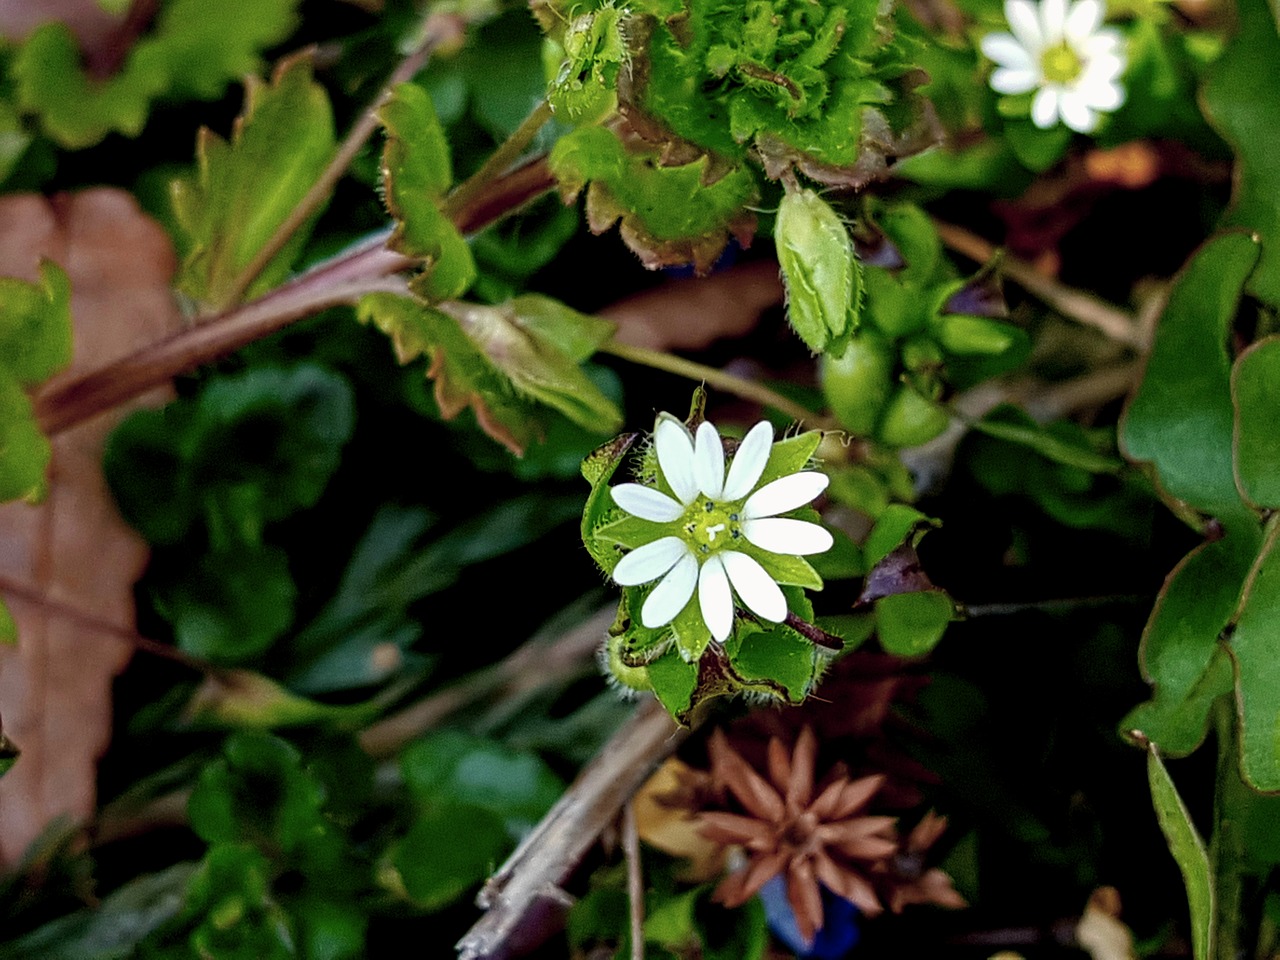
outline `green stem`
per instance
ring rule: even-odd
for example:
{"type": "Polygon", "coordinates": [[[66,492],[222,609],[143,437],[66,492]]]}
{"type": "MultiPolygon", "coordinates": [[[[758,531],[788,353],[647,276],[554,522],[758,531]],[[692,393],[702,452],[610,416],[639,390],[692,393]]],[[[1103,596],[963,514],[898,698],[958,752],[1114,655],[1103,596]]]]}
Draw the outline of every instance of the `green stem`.
{"type": "Polygon", "coordinates": [[[639,364],[688,378],[761,405],[774,408],[797,421],[804,421],[819,427],[825,426],[826,419],[758,382],[748,380],[712,367],[656,350],[622,343],[613,340],[600,347],[600,351],[639,364]]]}
{"type": "Polygon", "coordinates": [[[521,123],[517,129],[491,154],[476,172],[452,191],[444,201],[443,210],[446,217],[453,219],[493,182],[497,180],[513,166],[524,153],[542,128],[552,118],[552,111],[548,102],[543,99],[521,123]]]}
{"type": "Polygon", "coordinates": [[[1231,698],[1221,698],[1215,706],[1218,757],[1214,811],[1214,826],[1209,851],[1215,886],[1215,932],[1216,960],[1239,960],[1243,919],[1243,876],[1241,868],[1244,855],[1240,818],[1250,797],[1249,789],[1240,777],[1235,710],[1231,698]]]}

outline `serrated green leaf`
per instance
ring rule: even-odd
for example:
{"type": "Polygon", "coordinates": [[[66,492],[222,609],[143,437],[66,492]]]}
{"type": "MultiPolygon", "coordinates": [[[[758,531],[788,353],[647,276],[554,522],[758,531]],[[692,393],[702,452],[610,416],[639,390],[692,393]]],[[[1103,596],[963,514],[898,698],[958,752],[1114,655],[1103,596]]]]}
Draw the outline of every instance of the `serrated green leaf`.
{"type": "Polygon", "coordinates": [[[557,118],[574,126],[596,123],[613,111],[617,106],[616,90],[619,71],[628,56],[622,27],[625,12],[607,3],[596,10],[578,15],[568,24],[561,42],[565,58],[549,88],[548,100],[557,118]]]}
{"type": "Polygon", "coordinates": [[[1244,285],[1259,257],[1259,244],[1244,234],[1224,234],[1203,245],[1179,275],[1157,329],[1144,377],[1126,410],[1120,430],[1121,445],[1129,457],[1154,463],[1163,490],[1170,496],[1210,515],[1249,522],[1236,487],[1232,462],[1233,414],[1227,341],[1244,285]]]}
{"type": "Polygon", "coordinates": [[[439,201],[452,182],[452,168],[448,145],[428,92],[410,82],[399,85],[378,114],[388,133],[382,164],[385,202],[398,224],[388,246],[408,256],[424,260],[425,271],[411,282],[414,291],[430,301],[461,297],[476,279],[477,271],[473,255],[464,237],[441,210],[439,201]]]}
{"type": "Polygon", "coordinates": [[[1214,940],[1216,905],[1215,884],[1207,850],[1196,829],[1190,815],[1165,767],[1155,746],[1148,744],[1148,780],[1156,815],[1171,852],[1182,874],[1188,900],[1192,932],[1192,954],[1195,960],[1211,960],[1214,956],[1214,940]]]}
{"type": "Polygon", "coordinates": [[[747,208],[759,199],[754,177],[747,169],[739,166],[708,185],[707,158],[679,166],[663,167],[654,153],[623,145],[611,130],[600,127],[582,127],[560,139],[550,153],[549,164],[568,202],[587,185],[587,219],[592,232],[603,233],[620,220],[621,237],[648,268],[692,263],[699,272],[710,270],[731,236],[748,246],[755,231],[755,217],[747,208]]]}
{"type": "Polygon", "coordinates": [[[775,223],[775,244],[787,291],[787,314],[793,328],[811,350],[818,353],[826,352],[829,346],[838,343],[857,326],[863,293],[861,264],[854,255],[853,242],[843,222],[831,207],[812,190],[786,192],[781,202],[775,223]]]}
{"type": "MultiPolygon", "coordinates": [[[[179,289],[215,308],[230,305],[238,278],[318,179],[335,151],[334,120],[326,91],[313,78],[309,57],[297,56],[281,62],[267,85],[251,78],[247,81],[245,104],[229,142],[202,128],[197,147],[198,172],[192,180],[176,180],[171,189],[175,218],[186,235],[187,253],[178,282],[179,289]]],[[[288,273],[310,232],[310,223],[299,227],[246,291],[250,297],[278,284],[288,273]]]]}
{"type": "Polygon", "coordinates": [[[202,0],[172,0],[162,6],[152,31],[135,42],[119,72],[104,80],[92,79],[85,72],[74,36],[62,23],[46,23],[35,30],[19,48],[12,66],[19,106],[26,112],[37,114],[46,133],[64,147],[76,149],[94,145],[111,131],[135,137],[143,128],[153,100],[212,99],[219,97],[230,82],[258,71],[261,52],[285,40],[295,27],[298,0],[227,0],[211,5],[202,0]]]}
{"type": "Polygon", "coordinates": [[[1257,272],[1249,279],[1249,291],[1276,307],[1280,305],[1280,161],[1274,148],[1274,132],[1280,123],[1280,105],[1274,98],[1257,96],[1257,90],[1280,88],[1280,42],[1275,19],[1264,0],[1241,0],[1237,5],[1237,33],[1216,61],[1203,88],[1203,103],[1211,120],[1234,149],[1237,166],[1232,206],[1223,225],[1249,227],[1260,234],[1262,249],[1257,272]]]}
{"type": "Polygon", "coordinates": [[[612,334],[612,324],[575,312],[549,298],[530,294],[497,306],[456,303],[441,304],[439,310],[422,306],[411,299],[390,294],[371,294],[362,299],[357,314],[361,322],[372,322],[392,338],[402,363],[424,354],[433,360],[428,374],[435,378],[435,394],[442,416],[449,419],[470,405],[483,429],[518,455],[538,433],[538,403],[553,408],[587,430],[605,433],[619,428],[622,414],[581,369],[579,364],[612,334]]]}
{"type": "Polygon", "coordinates": [[[1248,528],[1232,532],[1225,538],[1203,544],[1187,556],[1168,576],[1143,634],[1139,653],[1144,676],[1155,688],[1152,700],[1134,709],[1122,722],[1122,731],[1139,730],[1166,754],[1183,756],[1197,748],[1205,736],[1212,703],[1232,688],[1232,674],[1229,660],[1217,640],[1234,613],[1243,580],[1257,551],[1258,535],[1248,528]]]}
{"type": "Polygon", "coordinates": [[[1241,727],[1240,747],[1242,775],[1251,785],[1264,792],[1280,791],[1280,547],[1280,525],[1274,522],[1245,582],[1227,646],[1235,663],[1235,676],[1241,727]]]}
{"type": "Polygon", "coordinates": [[[1232,370],[1231,384],[1235,415],[1234,452],[1235,471],[1241,495],[1255,507],[1271,509],[1280,508],[1280,438],[1275,425],[1280,422],[1280,337],[1273,337],[1254,345],[1237,359],[1232,370]]]}
{"type": "Polygon", "coordinates": [[[876,629],[881,644],[886,652],[905,657],[921,656],[929,652],[939,642],[954,614],[954,605],[950,597],[942,591],[920,591],[890,595],[876,601],[876,629]]]}

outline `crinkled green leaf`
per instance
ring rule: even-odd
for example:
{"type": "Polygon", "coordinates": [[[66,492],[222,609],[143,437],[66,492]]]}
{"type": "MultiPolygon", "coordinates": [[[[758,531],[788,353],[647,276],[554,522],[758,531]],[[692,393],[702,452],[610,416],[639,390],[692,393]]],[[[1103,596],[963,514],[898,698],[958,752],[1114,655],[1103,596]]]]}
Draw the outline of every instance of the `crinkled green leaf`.
{"type": "Polygon", "coordinates": [[[1237,359],[1232,371],[1232,391],[1235,410],[1235,471],[1242,496],[1256,507],[1270,509],[1280,508],[1280,432],[1276,429],[1280,421],[1280,338],[1273,337],[1254,345],[1237,359]]]}
{"type": "Polygon", "coordinates": [[[18,49],[12,68],[20,109],[37,114],[46,133],[63,146],[74,149],[93,145],[112,131],[135,137],[142,129],[155,100],[216,99],[230,83],[261,68],[261,52],[283,41],[295,27],[298,0],[228,0],[211,5],[203,0],[172,0],[161,7],[153,29],[134,44],[118,73],[103,80],[91,79],[85,71],[74,35],[61,23],[47,23],[36,29],[18,49]]]}
{"type": "Polygon", "coordinates": [[[411,299],[389,294],[372,294],[362,299],[357,313],[362,322],[372,322],[391,336],[402,363],[423,355],[432,359],[428,374],[435,379],[435,393],[442,417],[451,418],[470,405],[483,429],[518,455],[539,433],[538,404],[553,408],[584,428],[602,433],[617,430],[622,414],[581,369],[580,363],[612,335],[612,324],[575,312],[550,298],[530,294],[496,306],[456,303],[442,304],[439,309],[425,307],[411,299]]]}
{"type": "Polygon", "coordinates": [[[691,711],[698,682],[699,663],[688,663],[673,646],[667,653],[650,663],[647,668],[648,678],[654,693],[671,715],[679,720],[691,711]]]}
{"type": "Polygon", "coordinates": [[[1234,613],[1243,580],[1257,551],[1258,535],[1253,529],[1243,528],[1222,539],[1203,544],[1186,557],[1167,578],[1143,634],[1139,654],[1144,676],[1155,687],[1152,699],[1136,708],[1122,721],[1121,730],[1139,730],[1166,754],[1184,755],[1197,748],[1205,736],[1212,702],[1232,688],[1232,674],[1229,660],[1218,640],[1234,613]]]}
{"type": "Polygon", "coordinates": [[[805,699],[813,685],[818,664],[818,654],[813,644],[789,627],[770,625],[769,629],[746,632],[731,659],[734,670],[746,681],[770,681],[783,686],[791,703],[800,703],[805,699]]]}
{"type": "Polygon", "coordinates": [[[704,158],[681,166],[661,167],[656,154],[622,144],[611,130],[600,127],[583,127],[558,140],[550,155],[550,166],[568,202],[587,186],[587,222],[594,233],[603,233],[619,220],[621,237],[648,268],[691,263],[701,272],[710,270],[731,236],[744,246],[749,245],[755,231],[755,217],[747,208],[759,199],[753,175],[741,166],[708,185],[708,161],[704,158]]]}
{"type": "Polygon", "coordinates": [[[1153,462],[1163,490],[1171,497],[1224,520],[1246,514],[1235,485],[1232,461],[1233,416],[1227,341],[1242,290],[1259,256],[1259,245],[1247,235],[1236,233],[1217,236],[1199,249],[1177,279],[1158,327],[1143,379],[1127,407],[1120,432],[1122,446],[1130,458],[1153,462]]]}
{"type": "Polygon", "coordinates": [[[1258,96],[1258,91],[1280,88],[1280,41],[1274,17],[1264,0],[1241,0],[1237,5],[1238,31],[1214,65],[1203,90],[1203,99],[1208,115],[1235,150],[1237,167],[1233,204],[1223,224],[1247,227],[1259,233],[1262,249],[1257,272],[1250,278],[1248,290],[1274,306],[1280,306],[1280,157],[1274,148],[1274,133],[1280,123],[1280,105],[1274,97],[1258,96]]]}
{"type": "Polygon", "coordinates": [[[598,122],[615,109],[617,104],[616,90],[619,71],[627,57],[623,26],[625,11],[607,3],[596,10],[577,15],[566,27],[561,43],[565,58],[549,88],[548,100],[557,118],[569,124],[580,125],[598,122]]]}
{"type": "Polygon", "coordinates": [[[452,182],[452,168],[448,145],[429,94],[418,85],[402,83],[378,113],[388,133],[383,156],[384,200],[398,225],[388,246],[402,253],[425,261],[425,270],[411,282],[415,291],[430,301],[461,296],[476,278],[476,264],[466,240],[439,207],[441,198],[452,182]]]}
{"type": "Polygon", "coordinates": [[[876,601],[876,631],[882,646],[887,652],[904,657],[920,656],[930,651],[939,642],[954,614],[954,604],[946,593],[934,589],[889,595],[876,601]]]}
{"type": "Polygon", "coordinates": [[[1216,899],[1215,884],[1207,850],[1155,746],[1148,745],[1148,779],[1156,816],[1174,858],[1182,874],[1188,900],[1192,933],[1192,954],[1195,960],[1211,960],[1214,954],[1216,899]]]}
{"type": "MultiPolygon", "coordinates": [[[[197,148],[198,172],[192,179],[175,181],[172,188],[175,218],[186,235],[187,254],[177,285],[191,296],[216,308],[231,304],[237,279],[317,180],[335,152],[334,123],[327,93],[313,78],[309,57],[297,56],[281,62],[267,85],[253,78],[247,80],[245,106],[229,142],[202,128],[197,148]]],[[[251,296],[276,285],[287,275],[311,228],[306,225],[296,231],[246,291],[251,296]]]]}
{"type": "Polygon", "coordinates": [[[1280,526],[1273,521],[1270,531],[1246,580],[1227,645],[1235,664],[1235,677],[1241,725],[1241,771],[1245,779],[1258,790],[1269,792],[1280,791],[1280,548],[1280,526]]]}

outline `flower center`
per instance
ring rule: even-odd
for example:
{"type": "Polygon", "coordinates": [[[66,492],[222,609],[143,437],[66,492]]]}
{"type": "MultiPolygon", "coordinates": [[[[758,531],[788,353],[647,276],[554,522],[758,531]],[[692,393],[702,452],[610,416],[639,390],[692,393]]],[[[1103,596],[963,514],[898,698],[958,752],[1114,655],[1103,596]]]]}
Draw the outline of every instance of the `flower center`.
{"type": "Polygon", "coordinates": [[[683,529],[697,555],[706,556],[729,546],[741,537],[739,506],[735,504],[722,504],[700,496],[688,508],[683,529]]]}
{"type": "Polygon", "coordinates": [[[1044,51],[1041,60],[1041,68],[1047,82],[1065,84],[1077,79],[1083,68],[1083,64],[1079,56],[1067,43],[1063,42],[1044,51]]]}

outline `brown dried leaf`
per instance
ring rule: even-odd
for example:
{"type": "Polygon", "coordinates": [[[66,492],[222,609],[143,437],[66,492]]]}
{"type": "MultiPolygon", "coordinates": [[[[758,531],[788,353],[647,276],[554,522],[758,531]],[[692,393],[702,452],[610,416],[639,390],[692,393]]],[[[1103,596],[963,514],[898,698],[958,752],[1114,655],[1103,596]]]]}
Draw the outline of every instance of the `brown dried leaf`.
{"type": "Polygon", "coordinates": [[[703,348],[720,338],[742,336],[752,329],[766,309],[782,303],[784,292],[776,261],[768,260],[734,266],[718,272],[709,277],[675,280],[617,302],[601,311],[600,315],[614,321],[618,326],[616,338],[619,342],[659,350],[695,350],[703,348]]]}
{"type": "MultiPolygon", "coordinates": [[[[95,809],[95,762],[109,741],[111,679],[127,662],[131,648],[118,634],[134,630],[133,584],[147,560],[146,545],[119,519],[100,470],[102,440],[119,418],[119,412],[89,421],[54,438],[49,497],[39,507],[16,502],[0,507],[0,580],[23,592],[25,599],[6,597],[18,625],[19,645],[0,650],[0,708],[6,732],[23,752],[11,771],[0,782],[0,862],[14,862],[49,822],[62,814],[83,820],[95,809]],[[87,620],[104,624],[99,630],[86,625],[87,620]]],[[[76,356],[62,378],[99,367],[171,332],[180,322],[169,284],[177,263],[168,236],[124,191],[102,188],[51,198],[23,194],[0,198],[0,274],[33,280],[41,256],[57,262],[70,275],[76,356]]]]}

